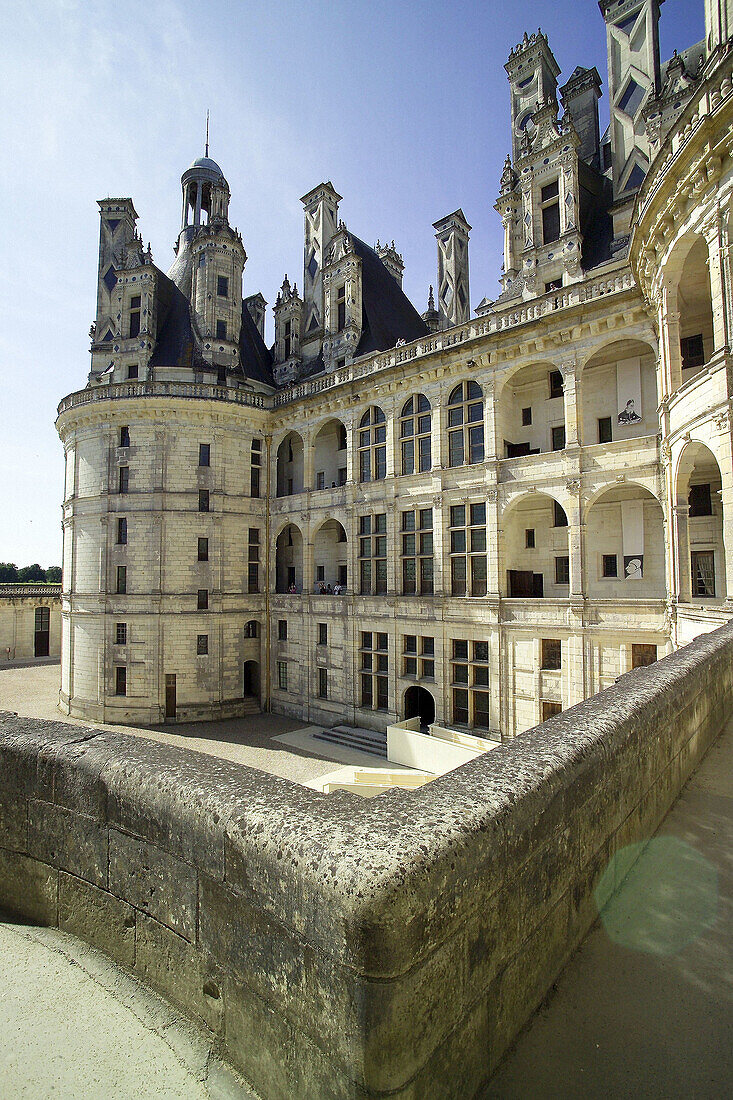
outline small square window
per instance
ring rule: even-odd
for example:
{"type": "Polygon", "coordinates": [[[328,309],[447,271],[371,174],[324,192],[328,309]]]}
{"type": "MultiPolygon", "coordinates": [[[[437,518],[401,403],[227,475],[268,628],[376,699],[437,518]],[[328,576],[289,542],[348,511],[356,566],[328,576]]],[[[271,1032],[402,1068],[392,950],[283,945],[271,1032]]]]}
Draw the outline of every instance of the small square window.
{"type": "Polygon", "coordinates": [[[550,718],[562,712],[562,707],[561,703],[553,701],[542,701],[541,708],[542,706],[542,722],[546,721],[550,718]]]}
{"type": "Polygon", "coordinates": [[[225,340],[227,337],[227,324],[225,320],[218,319],[216,322],[216,338],[218,339],[225,340]]]}
{"type": "Polygon", "coordinates": [[[612,417],[604,417],[598,419],[598,443],[608,443],[612,441],[612,417]]]}
{"type": "Polygon", "coordinates": [[[210,466],[210,443],[199,443],[199,456],[198,465],[201,467],[206,467],[210,466]]]}
{"type": "Polygon", "coordinates": [[[328,627],[326,623],[318,623],[318,645],[326,646],[328,642],[328,627]]]}
{"type": "Polygon", "coordinates": [[[224,298],[228,298],[228,292],[229,282],[228,277],[220,275],[217,278],[217,295],[224,298]]]}
{"type": "Polygon", "coordinates": [[[197,595],[197,610],[206,610],[209,606],[209,593],[207,589],[199,589],[197,595]]]}
{"type": "Polygon", "coordinates": [[[134,380],[138,379],[139,375],[139,369],[137,364],[132,364],[128,366],[128,372],[127,374],[128,380],[134,380]]]}
{"type": "Polygon", "coordinates": [[[422,640],[422,654],[431,656],[434,655],[434,639],[431,637],[423,637],[422,640]]]}
{"type": "Polygon", "coordinates": [[[130,446],[130,441],[129,426],[122,426],[120,428],[119,447],[126,448],[130,446]]]}
{"type": "Polygon", "coordinates": [[[200,537],[198,540],[198,562],[204,562],[209,560],[209,553],[208,538],[204,537],[200,537]]]}
{"type": "Polygon", "coordinates": [[[646,667],[656,662],[658,658],[657,647],[655,644],[640,643],[632,643],[632,668],[646,667]]]}
{"type": "Polygon", "coordinates": [[[197,655],[208,655],[208,635],[204,634],[199,634],[197,637],[197,655]]]}
{"type": "Polygon", "coordinates": [[[286,641],[288,636],[288,625],[287,620],[278,620],[278,639],[281,641],[286,641]]]}
{"type": "Polygon", "coordinates": [[[532,407],[527,407],[522,409],[522,426],[528,426],[532,424],[532,407]]]}
{"type": "Polygon", "coordinates": [[[127,623],[123,622],[116,623],[115,644],[123,646],[127,644],[127,623]]]}
{"type": "Polygon", "coordinates": [[[618,569],[617,554],[603,554],[602,559],[602,576],[605,578],[616,578],[618,575],[618,569]]]}
{"type": "Polygon", "coordinates": [[[198,512],[209,512],[210,508],[210,499],[209,490],[203,489],[199,490],[198,499],[198,512]]]}
{"type": "Polygon", "coordinates": [[[525,529],[525,548],[535,548],[535,529],[525,529]]]}

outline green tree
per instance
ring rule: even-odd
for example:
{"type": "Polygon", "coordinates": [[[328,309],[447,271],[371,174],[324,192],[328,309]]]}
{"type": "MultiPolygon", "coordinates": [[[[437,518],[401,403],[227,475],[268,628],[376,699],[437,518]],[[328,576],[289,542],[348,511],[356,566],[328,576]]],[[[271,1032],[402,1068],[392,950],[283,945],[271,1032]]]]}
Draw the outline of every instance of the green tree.
{"type": "Polygon", "coordinates": [[[62,582],[62,568],[59,566],[51,566],[46,569],[46,582],[57,584],[62,582]]]}
{"type": "Polygon", "coordinates": [[[22,583],[43,583],[46,579],[46,571],[37,563],[22,568],[18,570],[18,580],[22,583]]]}
{"type": "Polygon", "coordinates": [[[18,567],[13,563],[0,563],[0,583],[17,583],[18,579],[18,567]]]}

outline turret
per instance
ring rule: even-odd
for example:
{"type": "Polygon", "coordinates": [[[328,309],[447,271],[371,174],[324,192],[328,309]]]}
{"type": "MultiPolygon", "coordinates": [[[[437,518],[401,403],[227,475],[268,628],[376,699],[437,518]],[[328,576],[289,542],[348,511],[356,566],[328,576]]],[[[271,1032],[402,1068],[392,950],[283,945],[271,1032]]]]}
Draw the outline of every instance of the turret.
{"type": "Polygon", "coordinates": [[[274,306],[275,339],[274,354],[274,375],[279,384],[285,384],[295,377],[301,358],[301,331],[303,311],[303,302],[298,293],[297,285],[292,287],[286,274],[274,306]]]}
{"type": "Polygon", "coordinates": [[[319,185],[302,198],[304,209],[304,287],[303,304],[304,308],[302,348],[305,359],[315,358],[320,353],[324,327],[323,268],[326,262],[326,252],[338,228],[338,205],[341,199],[329,181],[319,185]]]}
{"type": "Polygon", "coordinates": [[[539,30],[531,35],[525,34],[523,40],[511,51],[505,67],[511,87],[511,110],[512,156],[515,162],[520,155],[525,131],[533,129],[532,115],[538,104],[556,99],[557,80],[560,70],[544,34],[539,30]]]}
{"type": "Polygon", "coordinates": [[[471,227],[460,209],[434,223],[434,227],[438,250],[438,305],[441,330],[464,323],[470,319],[469,271],[468,246],[471,227]]]}

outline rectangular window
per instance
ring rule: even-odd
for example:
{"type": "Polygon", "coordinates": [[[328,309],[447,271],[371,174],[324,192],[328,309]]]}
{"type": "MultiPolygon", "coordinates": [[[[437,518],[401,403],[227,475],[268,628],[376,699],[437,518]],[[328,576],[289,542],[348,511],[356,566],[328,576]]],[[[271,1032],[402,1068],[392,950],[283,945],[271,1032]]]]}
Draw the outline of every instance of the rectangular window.
{"type": "Polygon", "coordinates": [[[198,495],[198,512],[209,512],[210,508],[210,499],[209,490],[205,489],[200,489],[198,495]]]}
{"type": "Polygon", "coordinates": [[[283,641],[287,641],[288,635],[288,625],[287,620],[278,620],[278,640],[283,641]]]}
{"type": "Polygon", "coordinates": [[[133,338],[139,335],[141,326],[140,322],[141,314],[141,295],[136,295],[131,298],[130,303],[130,314],[129,337],[133,338]]]}
{"type": "Polygon", "coordinates": [[[434,637],[419,637],[412,635],[403,635],[403,675],[413,677],[434,679],[434,637]]]}
{"type": "Polygon", "coordinates": [[[543,723],[550,718],[562,712],[562,707],[561,703],[553,701],[542,701],[541,708],[541,719],[543,723]]]}
{"type": "Polygon", "coordinates": [[[119,432],[119,446],[125,448],[130,446],[130,441],[129,426],[121,426],[119,432]]]}
{"type": "Polygon", "coordinates": [[[137,380],[139,376],[138,364],[130,364],[128,368],[127,376],[128,380],[137,380]]]}
{"type": "Polygon", "coordinates": [[[341,332],[344,328],[346,324],[346,290],[345,285],[339,288],[337,292],[337,331],[341,332]]]}
{"type": "Polygon", "coordinates": [[[323,490],[325,487],[325,471],[318,471],[316,474],[316,490],[323,490]]]}
{"type": "Polygon", "coordinates": [[[454,639],[452,645],[451,677],[452,689],[452,705],[453,721],[460,724],[487,730],[490,726],[490,695],[488,689],[490,681],[489,652],[489,641],[474,641],[469,650],[468,640],[454,639]]]}
{"type": "Polygon", "coordinates": [[[199,589],[197,595],[197,610],[204,610],[208,609],[209,603],[209,593],[207,589],[199,589]]]}
{"type": "Polygon", "coordinates": [[[127,517],[119,517],[117,521],[117,538],[116,540],[118,545],[126,545],[128,536],[127,529],[127,517]]]}
{"type": "Polygon", "coordinates": [[[657,646],[654,644],[640,643],[632,643],[632,668],[647,667],[657,661],[657,646]]]}
{"type": "Polygon", "coordinates": [[[253,466],[251,471],[250,494],[252,498],[259,498],[260,494],[260,469],[253,466]]]}
{"type": "Polygon", "coordinates": [[[360,594],[366,595],[387,593],[387,537],[386,514],[361,516],[359,523],[359,550],[360,594]]]}
{"type": "Polygon", "coordinates": [[[126,493],[129,489],[129,467],[125,466],[119,467],[118,484],[118,489],[119,493],[126,493]]]}
{"type": "Polygon", "coordinates": [[[248,536],[248,593],[255,593],[259,592],[260,531],[256,529],[249,529],[248,536]]]}
{"type": "Polygon", "coordinates": [[[688,501],[690,509],[689,513],[690,517],[709,516],[713,514],[711,492],[711,488],[710,484],[698,484],[690,486],[688,501]]]}
{"type": "Polygon", "coordinates": [[[536,544],[535,541],[535,529],[525,529],[525,547],[534,549],[536,544]]]}
{"type": "Polygon", "coordinates": [[[618,569],[617,554],[602,554],[602,574],[603,578],[617,578],[618,574],[618,569]]]}
{"type": "Polygon", "coordinates": [[[116,623],[115,644],[123,646],[127,644],[127,623],[123,622],[116,623]]]}
{"type": "Polygon", "coordinates": [[[283,691],[288,691],[288,666],[287,662],[279,661],[277,663],[278,688],[283,691]]]}
{"type": "Polygon", "coordinates": [[[127,590],[126,566],[117,566],[116,575],[116,590],[117,594],[126,594],[127,590]]]}
{"type": "Polygon", "coordinates": [[[543,236],[543,243],[547,244],[558,240],[560,236],[559,180],[555,180],[541,189],[541,209],[543,236]]]}
{"type": "Polygon", "coordinates": [[[570,580],[569,569],[569,556],[557,556],[555,559],[555,583],[559,585],[568,585],[570,580]]]}
{"type": "Polygon", "coordinates": [[[115,670],[115,694],[118,696],[126,696],[127,692],[127,670],[125,666],[117,666],[115,670]]]}
{"type": "Polygon", "coordinates": [[[217,319],[216,324],[216,339],[226,340],[227,336],[227,322],[221,319],[217,319]]]}
{"type": "Polygon", "coordinates": [[[453,506],[450,510],[450,523],[449,548],[451,567],[451,594],[455,596],[485,596],[487,592],[486,521],[486,507],[484,502],[453,506]]]}
{"type": "Polygon", "coordinates": [[[204,634],[199,634],[197,637],[197,655],[208,655],[208,635],[204,634]]]}
{"type": "Polygon", "coordinates": [[[546,670],[559,670],[561,667],[561,642],[557,639],[541,639],[541,669],[546,670]]]}
{"type": "Polygon", "coordinates": [[[229,281],[227,276],[218,275],[217,280],[217,296],[225,298],[228,298],[229,281]]]}
{"type": "Polygon", "coordinates": [[[552,451],[559,451],[564,449],[566,440],[565,433],[565,427],[564,425],[552,427],[552,451]]]}
{"type": "Polygon", "coordinates": [[[692,586],[692,593],[694,597],[715,597],[715,564],[713,551],[692,551],[691,556],[692,586]]]}
{"type": "Polygon", "coordinates": [[[522,426],[528,426],[532,424],[532,407],[527,407],[522,409],[522,426]]]}
{"type": "Polygon", "coordinates": [[[318,671],[318,694],[319,698],[328,698],[328,669],[319,666],[318,671]]]}
{"type": "Polygon", "coordinates": [[[327,623],[318,623],[318,645],[325,646],[328,642],[328,628],[327,623]]]}
{"type": "Polygon", "coordinates": [[[563,396],[563,377],[561,372],[557,370],[554,370],[549,373],[549,395],[550,399],[559,398],[563,396]]]}
{"type": "Polygon", "coordinates": [[[204,562],[209,560],[209,540],[205,537],[198,537],[198,562],[204,562]]]}
{"type": "Polygon", "coordinates": [[[210,466],[210,443],[199,443],[199,456],[198,463],[199,467],[206,467],[210,466]]]}
{"type": "Polygon", "coordinates": [[[697,334],[680,339],[680,345],[682,364],[682,370],[702,367],[705,363],[704,344],[702,334],[697,334]]]}
{"type": "Polygon", "coordinates": [[[361,694],[363,707],[386,710],[388,706],[388,674],[389,668],[388,645],[388,635],[384,633],[362,632],[361,657],[361,694]]]}
{"type": "Polygon", "coordinates": [[[608,443],[612,441],[612,417],[604,417],[598,419],[598,443],[608,443]]]}
{"type": "Polygon", "coordinates": [[[433,594],[433,516],[431,507],[402,512],[401,554],[402,558],[402,594],[433,594]]]}

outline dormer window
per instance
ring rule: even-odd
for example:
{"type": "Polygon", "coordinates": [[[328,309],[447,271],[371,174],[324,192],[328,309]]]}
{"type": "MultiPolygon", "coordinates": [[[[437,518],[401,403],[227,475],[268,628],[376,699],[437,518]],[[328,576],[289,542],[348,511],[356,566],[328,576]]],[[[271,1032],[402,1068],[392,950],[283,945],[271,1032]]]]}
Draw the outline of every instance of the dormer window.
{"type": "Polygon", "coordinates": [[[130,314],[129,335],[131,338],[139,335],[140,331],[141,303],[141,295],[136,295],[131,298],[130,303],[130,314]]]}
{"type": "Polygon", "coordinates": [[[338,289],[336,301],[337,305],[337,331],[340,332],[345,328],[346,322],[346,291],[345,284],[338,289]]]}
{"type": "Polygon", "coordinates": [[[560,234],[559,180],[555,180],[541,189],[541,200],[543,243],[546,244],[559,240],[560,234]]]}
{"type": "Polygon", "coordinates": [[[285,323],[284,346],[284,355],[285,359],[289,358],[291,353],[292,337],[292,324],[289,320],[285,323]]]}

